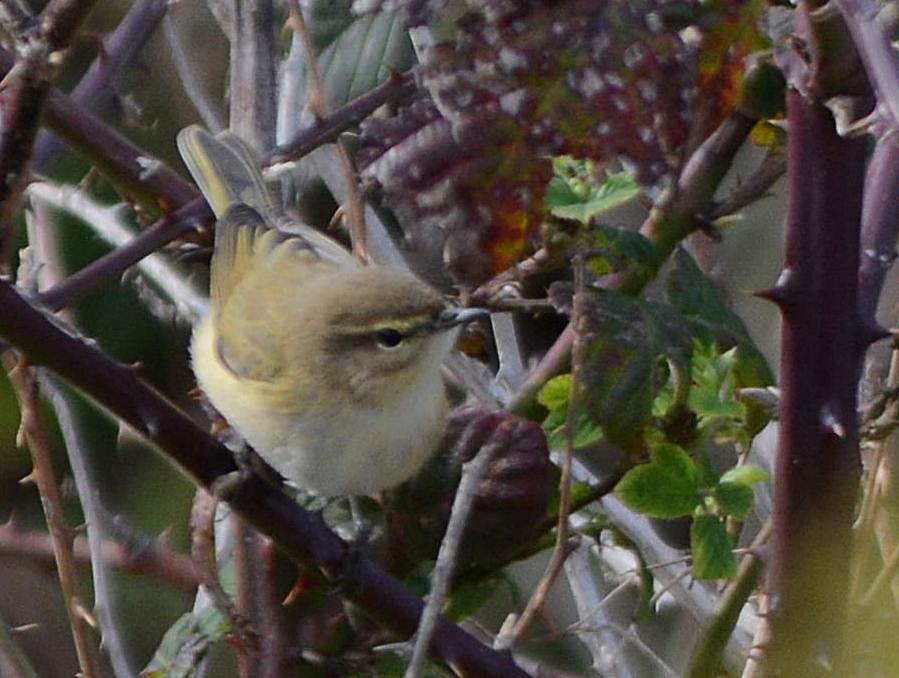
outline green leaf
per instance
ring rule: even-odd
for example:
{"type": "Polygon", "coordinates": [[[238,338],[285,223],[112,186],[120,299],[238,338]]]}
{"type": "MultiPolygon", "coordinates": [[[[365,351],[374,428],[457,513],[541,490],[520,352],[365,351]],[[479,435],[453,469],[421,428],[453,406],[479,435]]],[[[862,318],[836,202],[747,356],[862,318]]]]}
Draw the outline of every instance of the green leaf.
{"type": "Polygon", "coordinates": [[[584,310],[581,326],[586,345],[581,374],[581,401],[592,420],[601,426],[606,438],[625,449],[636,451],[642,447],[643,431],[651,418],[654,398],[668,379],[668,359],[677,365],[689,380],[693,344],[683,320],[668,306],[606,290],[588,290],[585,295],[584,310]]]}
{"type": "Polygon", "coordinates": [[[139,675],[148,678],[191,678],[196,675],[200,663],[206,655],[211,645],[225,638],[230,628],[228,621],[213,605],[208,605],[199,615],[191,612],[181,616],[166,632],[151,660],[139,675]]]}
{"type": "Polygon", "coordinates": [[[691,514],[699,503],[698,470],[694,461],[679,446],[664,444],[655,448],[652,452],[651,462],[636,467],[627,472],[616,487],[616,492],[623,501],[634,510],[653,517],[669,519],[691,514]]]}
{"type": "Polygon", "coordinates": [[[722,511],[738,519],[743,519],[751,507],[754,496],[751,488],[742,484],[733,482],[721,481],[714,489],[713,493],[718,505],[722,511]]]}
{"type": "Polygon", "coordinates": [[[588,266],[595,274],[601,275],[631,267],[640,267],[650,274],[657,269],[662,262],[657,249],[646,237],[636,231],[598,224],[592,228],[594,251],[589,252],[588,266]]]}
{"type": "Polygon", "coordinates": [[[587,161],[574,161],[567,166],[557,160],[553,163],[557,175],[551,181],[548,187],[545,203],[551,214],[559,218],[575,220],[585,224],[590,222],[595,216],[620,206],[637,196],[641,190],[639,184],[628,173],[618,173],[611,175],[601,184],[597,185],[593,175],[593,165],[587,161]],[[559,176],[560,170],[570,172],[569,176],[559,176]]]}
{"type": "Polygon", "coordinates": [[[745,486],[750,487],[759,482],[763,482],[769,479],[769,473],[764,469],[758,466],[751,464],[742,464],[731,469],[724,473],[721,478],[721,482],[737,483],[745,486]]]}
{"type": "Polygon", "coordinates": [[[402,71],[412,66],[416,61],[411,42],[398,13],[382,11],[358,16],[350,12],[349,2],[316,2],[314,40],[319,54],[318,67],[327,101],[333,107],[340,106],[368,91],[388,78],[393,70],[402,71]]]}
{"type": "Polygon", "coordinates": [[[753,386],[766,386],[774,383],[773,375],[762,353],[758,350],[741,318],[726,305],[713,284],[702,272],[687,252],[679,248],[675,255],[675,267],[668,281],[668,297],[673,306],[687,319],[694,335],[707,345],[718,344],[722,350],[737,347],[735,367],[738,388],[753,386]]]}
{"type": "Polygon", "coordinates": [[[476,613],[495,593],[498,587],[504,581],[499,577],[492,577],[463,585],[453,592],[444,609],[444,615],[456,621],[462,621],[476,613]]]}
{"type": "MultiPolygon", "coordinates": [[[[701,271],[687,252],[679,248],[675,255],[675,267],[669,278],[667,292],[670,302],[687,320],[694,336],[704,344],[718,347],[722,352],[735,348],[733,371],[735,389],[765,386],[774,383],[774,378],[765,358],[754,342],[741,318],[731,310],[720,296],[714,285],[701,271]]],[[[748,432],[753,435],[762,429],[770,417],[761,408],[750,403],[747,407],[747,422],[748,432]]]]}
{"type": "Polygon", "coordinates": [[[571,391],[572,374],[557,375],[545,383],[538,395],[538,402],[551,412],[561,409],[567,409],[571,391]]]}
{"type": "Polygon", "coordinates": [[[723,522],[718,517],[708,514],[694,516],[691,528],[691,544],[693,559],[693,572],[696,577],[707,579],[717,579],[727,577],[731,577],[736,573],[737,563],[733,550],[733,544],[723,522]]]}

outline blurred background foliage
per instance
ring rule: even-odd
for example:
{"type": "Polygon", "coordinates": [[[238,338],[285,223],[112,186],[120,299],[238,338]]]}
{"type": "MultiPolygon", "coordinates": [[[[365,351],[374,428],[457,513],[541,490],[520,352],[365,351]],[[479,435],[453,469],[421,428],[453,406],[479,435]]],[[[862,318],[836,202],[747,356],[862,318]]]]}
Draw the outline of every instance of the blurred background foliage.
{"type": "MultiPolygon", "coordinates": [[[[89,453],[101,481],[99,490],[110,513],[125,516],[137,533],[165,537],[177,550],[186,551],[188,514],[193,487],[170,463],[83,400],[79,408],[90,442],[89,453]]],[[[778,312],[773,305],[753,297],[751,291],[770,287],[780,271],[785,197],[781,182],[766,197],[742,211],[742,218],[723,229],[723,240],[717,244],[699,234],[691,244],[699,260],[707,250],[716,263],[709,273],[724,297],[732,304],[772,366],[778,365],[778,312]]],[[[113,357],[127,363],[140,362],[142,374],[172,400],[193,412],[197,407],[187,393],[194,387],[186,352],[189,329],[177,321],[152,315],[132,283],[99,288],[74,307],[79,327],[113,357]]],[[[312,34],[331,107],[340,106],[389,76],[389,67],[402,71],[416,60],[410,39],[392,15],[385,13],[354,17],[347,2],[313,2],[312,34]]],[[[183,172],[174,143],[175,133],[198,118],[176,75],[170,47],[159,29],[131,67],[107,118],[138,144],[183,172]]],[[[37,569],[32,561],[0,554],[0,615],[14,627],[36,622],[41,626],[18,637],[42,676],[71,676],[77,669],[52,565],[37,569]]],[[[167,629],[189,606],[193,597],[162,581],[121,573],[115,585],[127,609],[125,636],[136,665],[146,665],[167,629]]],[[[4,376],[0,375],[0,517],[23,529],[43,528],[39,498],[33,485],[18,483],[31,470],[27,452],[16,447],[17,407],[4,376]]],[[[224,111],[229,44],[205,4],[195,0],[172,4],[171,15],[198,80],[211,101],[224,111]]],[[[97,54],[97,37],[115,28],[129,5],[105,0],[94,10],[58,84],[67,91],[97,54]]],[[[546,557],[543,553],[509,568],[508,578],[516,584],[496,587],[494,595],[479,616],[490,627],[502,620],[513,599],[531,588],[542,572],[546,557]]],[[[76,271],[108,250],[90,228],[69,216],[58,217],[66,269],[76,271]]],[[[87,183],[93,195],[111,204],[120,199],[105,181],[90,174],[87,162],[68,152],[43,172],[62,184],[87,183]]],[[[318,182],[301,183],[295,190],[304,215],[323,226],[335,203],[318,182]]],[[[572,638],[543,649],[559,667],[578,672],[588,660],[572,638]]],[[[764,151],[747,143],[719,192],[727,194],[758,162],[764,151]]],[[[546,614],[559,629],[578,620],[569,594],[556,590],[550,598],[546,614]]],[[[604,222],[636,229],[646,216],[641,206],[630,203],[604,214],[604,222]]],[[[891,275],[881,306],[890,310],[897,300],[895,275],[891,275]]],[[[671,636],[660,653],[683,658],[686,650],[671,636]]],[[[59,435],[54,436],[56,469],[68,467],[59,435]]],[[[676,612],[663,609],[648,623],[663,629],[676,612]]],[[[69,492],[70,524],[83,522],[69,492]]],[[[661,293],[651,287],[649,297],[661,293]]]]}

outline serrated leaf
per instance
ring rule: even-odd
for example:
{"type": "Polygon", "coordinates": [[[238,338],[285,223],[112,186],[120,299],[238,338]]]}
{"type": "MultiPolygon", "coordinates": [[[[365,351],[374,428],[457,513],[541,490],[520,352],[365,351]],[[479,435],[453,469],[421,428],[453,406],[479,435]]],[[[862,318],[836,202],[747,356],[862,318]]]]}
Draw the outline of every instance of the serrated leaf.
{"type": "Polygon", "coordinates": [[[674,445],[664,444],[655,448],[652,452],[652,462],[634,468],[627,472],[616,487],[616,494],[629,506],[636,511],[652,517],[669,519],[691,514],[699,502],[698,471],[695,463],[682,449],[674,445]]]}
{"type": "Polygon", "coordinates": [[[584,313],[580,323],[582,336],[586,346],[581,375],[581,401],[591,419],[600,425],[608,439],[626,449],[637,449],[642,445],[643,431],[651,417],[654,397],[667,381],[667,360],[674,362],[686,377],[690,375],[693,344],[683,320],[668,306],[606,290],[589,290],[585,292],[584,313]]]}
{"type": "Polygon", "coordinates": [[[733,550],[733,544],[724,524],[718,517],[708,514],[694,516],[691,528],[691,545],[693,560],[693,571],[696,578],[715,579],[731,577],[736,573],[737,563],[733,550]]]}
{"type": "Polygon", "coordinates": [[[602,184],[597,184],[592,175],[592,163],[585,166],[590,169],[582,175],[568,176],[558,176],[554,177],[547,188],[546,205],[552,215],[559,218],[576,220],[585,224],[590,222],[595,216],[620,206],[637,196],[640,192],[640,186],[633,177],[625,173],[612,174],[602,184]]]}
{"type": "Polygon", "coordinates": [[[570,396],[572,375],[569,373],[556,376],[545,383],[538,395],[538,402],[544,407],[551,412],[563,409],[567,411],[567,408],[570,396]]]}
{"type": "Polygon", "coordinates": [[[714,489],[713,493],[719,507],[723,511],[727,514],[739,519],[743,519],[751,507],[754,496],[751,488],[745,485],[733,482],[721,481],[714,489]]]}
{"type": "MultiPolygon", "coordinates": [[[[565,427],[567,420],[567,412],[560,411],[548,416],[543,425],[544,429],[549,432],[548,445],[551,450],[567,450],[568,442],[565,427]],[[562,419],[556,426],[550,425],[560,418],[562,419]]],[[[573,444],[575,451],[595,444],[603,439],[603,432],[601,428],[590,420],[587,415],[581,414],[577,421],[573,444]]]]}
{"type": "MultiPolygon", "coordinates": [[[[689,323],[690,330],[701,343],[725,352],[731,348],[735,349],[733,366],[734,388],[767,386],[774,382],[774,378],[765,358],[754,342],[741,318],[726,305],[709,279],[702,273],[689,254],[681,248],[675,253],[675,267],[668,280],[667,294],[671,303],[689,323]]],[[[768,421],[768,416],[761,408],[748,403],[749,416],[746,425],[751,436],[761,430],[768,421]]],[[[721,363],[722,369],[729,369],[725,363],[721,363]]]]}
{"type": "Polygon", "coordinates": [[[693,334],[707,345],[718,344],[722,350],[737,347],[735,371],[738,380],[737,387],[766,386],[774,382],[773,375],[765,359],[751,338],[744,322],[721,298],[714,285],[702,272],[688,253],[679,248],[675,254],[675,267],[668,281],[668,297],[673,306],[689,321],[693,334]]]}
{"type": "Polygon", "coordinates": [[[770,478],[769,473],[764,469],[758,466],[751,464],[742,464],[731,469],[724,473],[721,478],[721,482],[737,483],[745,486],[750,487],[759,482],[765,482],[770,478]]]}

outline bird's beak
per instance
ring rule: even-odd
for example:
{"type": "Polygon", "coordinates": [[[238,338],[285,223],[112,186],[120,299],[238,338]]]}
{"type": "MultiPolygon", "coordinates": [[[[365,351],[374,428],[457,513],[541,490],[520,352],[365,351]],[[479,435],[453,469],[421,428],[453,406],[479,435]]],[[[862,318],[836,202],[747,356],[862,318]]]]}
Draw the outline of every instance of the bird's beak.
{"type": "Polygon", "coordinates": [[[442,312],[434,322],[434,329],[439,330],[444,330],[482,318],[489,317],[490,313],[488,310],[479,308],[451,308],[442,312]]]}

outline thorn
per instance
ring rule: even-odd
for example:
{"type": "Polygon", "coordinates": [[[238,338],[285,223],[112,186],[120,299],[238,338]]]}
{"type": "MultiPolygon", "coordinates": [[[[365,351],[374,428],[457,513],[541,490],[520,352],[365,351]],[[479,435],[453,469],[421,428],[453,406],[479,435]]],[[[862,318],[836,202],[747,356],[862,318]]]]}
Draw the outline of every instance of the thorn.
{"type": "Polygon", "coordinates": [[[346,215],[347,209],[346,205],[340,205],[335,211],[330,221],[329,220],[328,228],[331,229],[341,222],[342,222],[346,215]]]}
{"type": "Polygon", "coordinates": [[[33,484],[37,485],[37,475],[34,469],[17,482],[21,485],[33,484]]]}
{"type": "Polygon", "coordinates": [[[73,606],[74,612],[93,629],[98,629],[98,623],[97,619],[93,613],[82,605],[80,602],[76,602],[73,606]]]}
{"type": "Polygon", "coordinates": [[[41,627],[39,623],[30,623],[12,627],[9,629],[12,634],[22,634],[37,630],[39,630],[41,627]]]}
{"type": "Polygon", "coordinates": [[[280,606],[286,607],[291,605],[312,588],[310,585],[310,581],[307,575],[300,573],[297,578],[291,589],[282,601],[280,606]]]}
{"type": "Polygon", "coordinates": [[[821,421],[826,430],[837,436],[839,439],[845,439],[847,435],[847,428],[845,424],[839,420],[837,416],[833,413],[833,409],[829,405],[825,405],[822,411],[821,421]]]}
{"type": "Polygon", "coordinates": [[[861,320],[858,329],[858,334],[861,346],[864,347],[886,338],[893,336],[892,332],[873,320],[861,320]]]}
{"type": "Polygon", "coordinates": [[[773,287],[753,292],[753,296],[772,302],[779,306],[783,306],[787,301],[787,289],[776,286],[773,287]]]}
{"type": "Polygon", "coordinates": [[[755,293],[755,296],[765,299],[774,303],[782,308],[795,298],[797,285],[795,271],[789,267],[785,267],[781,272],[775,285],[771,288],[764,290],[755,293]]]}
{"type": "Polygon", "coordinates": [[[136,371],[139,372],[143,371],[144,367],[144,365],[142,361],[136,361],[132,363],[131,364],[131,368],[136,371]]]}

